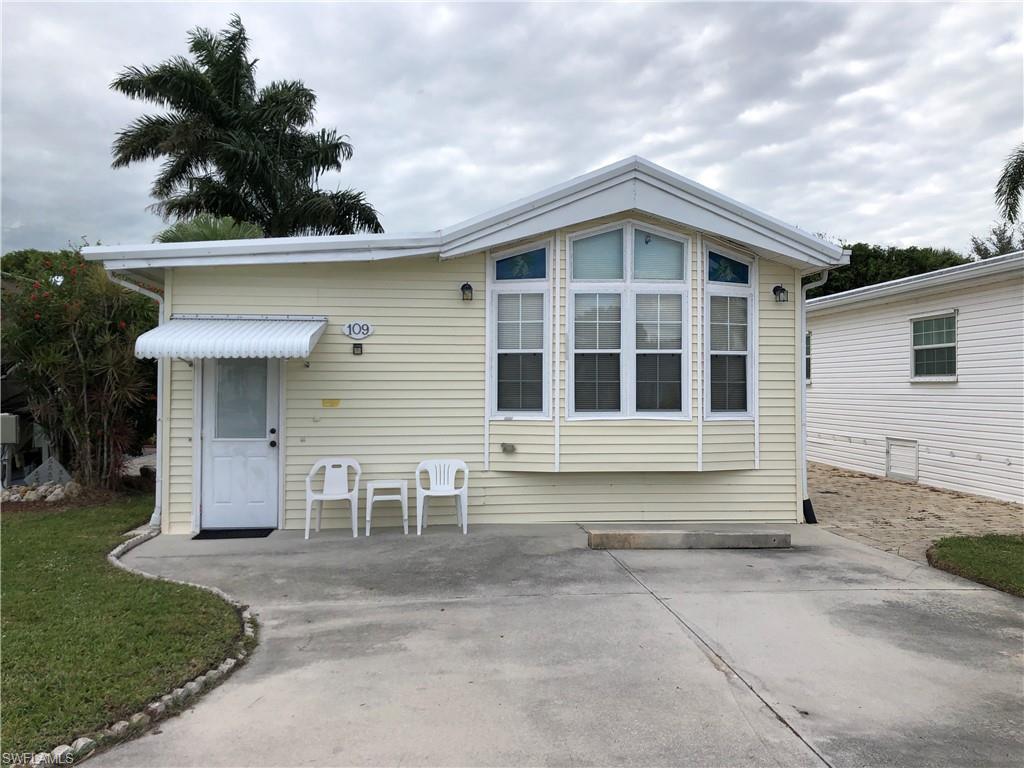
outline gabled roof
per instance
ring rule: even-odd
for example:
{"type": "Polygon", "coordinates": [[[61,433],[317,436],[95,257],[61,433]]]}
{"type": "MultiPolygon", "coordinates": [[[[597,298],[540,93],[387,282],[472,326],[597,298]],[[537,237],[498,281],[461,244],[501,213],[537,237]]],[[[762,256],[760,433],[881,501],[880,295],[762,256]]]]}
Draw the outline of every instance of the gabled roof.
{"type": "Polygon", "coordinates": [[[635,155],[484,214],[440,230],[411,235],[371,234],[244,240],[231,240],[194,243],[88,247],[82,250],[87,259],[102,260],[108,269],[145,269],[176,266],[344,261],[365,261],[412,256],[435,255],[442,259],[455,258],[605,216],[636,210],[746,245],[753,250],[813,271],[848,264],[848,254],[839,246],[829,243],[635,155]]]}
{"type": "Polygon", "coordinates": [[[850,305],[878,302],[901,298],[914,292],[930,290],[968,281],[975,281],[1014,271],[1024,272],[1024,251],[1018,251],[1000,256],[855,289],[810,300],[806,305],[808,313],[850,305]]]}

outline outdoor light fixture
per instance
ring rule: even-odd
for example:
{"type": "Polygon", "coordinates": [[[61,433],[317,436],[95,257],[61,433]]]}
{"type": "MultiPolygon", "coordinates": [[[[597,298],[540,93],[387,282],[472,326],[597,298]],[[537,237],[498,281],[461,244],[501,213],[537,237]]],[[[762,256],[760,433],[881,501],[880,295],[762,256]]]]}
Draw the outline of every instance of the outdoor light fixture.
{"type": "Polygon", "coordinates": [[[788,302],[789,296],[788,290],[781,285],[775,285],[772,290],[776,302],[781,303],[788,302]]]}
{"type": "Polygon", "coordinates": [[[467,282],[462,284],[461,289],[462,297],[463,301],[473,301],[473,288],[471,284],[467,282]]]}

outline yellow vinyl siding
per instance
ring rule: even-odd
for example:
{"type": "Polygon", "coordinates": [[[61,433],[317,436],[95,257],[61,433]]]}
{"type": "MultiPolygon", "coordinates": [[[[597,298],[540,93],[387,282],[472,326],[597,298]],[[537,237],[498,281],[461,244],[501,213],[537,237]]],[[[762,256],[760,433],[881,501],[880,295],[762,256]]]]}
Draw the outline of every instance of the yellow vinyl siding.
{"type": "Polygon", "coordinates": [[[490,424],[490,466],[492,470],[536,472],[554,472],[554,432],[552,422],[548,420],[532,420],[512,421],[492,420],[490,424]],[[506,454],[502,452],[501,443],[515,445],[515,452],[506,454]]]}
{"type": "Polygon", "coordinates": [[[169,470],[165,485],[166,502],[165,506],[168,530],[187,531],[191,529],[193,493],[193,370],[185,361],[173,360],[169,362],[170,372],[170,391],[169,406],[164,413],[169,470]]]}
{"type": "MultiPolygon", "coordinates": [[[[412,478],[416,463],[428,457],[459,457],[470,463],[470,522],[678,520],[792,521],[798,519],[796,373],[802,364],[795,346],[797,300],[775,305],[770,287],[781,282],[795,299],[797,279],[794,269],[762,259],[759,264],[760,469],[754,470],[754,421],[702,422],[698,393],[703,367],[699,328],[703,312],[700,262],[703,252],[700,234],[658,222],[691,237],[691,420],[566,420],[566,319],[565,230],[555,233],[560,290],[556,300],[552,273],[552,302],[560,311],[551,335],[559,336],[557,389],[552,390],[553,418],[520,421],[488,420],[485,411],[486,307],[485,253],[442,262],[429,257],[373,262],[240,267],[177,268],[173,280],[173,313],[326,315],[328,328],[308,361],[291,360],[282,366],[286,396],[283,440],[285,527],[298,528],[304,524],[304,477],[315,459],[333,455],[356,457],[363,466],[363,479],[412,478]],[[376,328],[358,357],[339,326],[353,319],[370,321],[376,328]],[[463,302],[458,289],[467,280],[476,288],[474,301],[463,302]],[[703,431],[703,471],[698,471],[699,432],[703,431]],[[516,453],[502,454],[501,442],[516,445],[516,453]],[[338,408],[324,407],[324,399],[341,400],[338,408]],[[485,471],[485,441],[490,469],[485,471]]],[[[192,368],[175,360],[167,400],[170,465],[167,480],[167,531],[188,533],[192,511],[192,368]]],[[[399,524],[398,504],[385,503],[373,515],[381,526],[399,524]]],[[[347,513],[329,503],[325,511],[326,526],[348,526],[347,513]]],[[[438,501],[434,522],[454,522],[450,503],[438,501]]]]}

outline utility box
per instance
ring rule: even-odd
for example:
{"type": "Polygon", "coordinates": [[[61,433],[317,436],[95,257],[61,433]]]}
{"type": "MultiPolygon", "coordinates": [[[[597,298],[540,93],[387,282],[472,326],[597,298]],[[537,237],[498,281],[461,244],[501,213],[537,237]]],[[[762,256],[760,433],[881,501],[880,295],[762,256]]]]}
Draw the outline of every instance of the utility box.
{"type": "Polygon", "coordinates": [[[0,415],[0,444],[7,445],[16,445],[20,442],[19,437],[19,417],[15,414],[9,414],[5,413],[0,415]]]}

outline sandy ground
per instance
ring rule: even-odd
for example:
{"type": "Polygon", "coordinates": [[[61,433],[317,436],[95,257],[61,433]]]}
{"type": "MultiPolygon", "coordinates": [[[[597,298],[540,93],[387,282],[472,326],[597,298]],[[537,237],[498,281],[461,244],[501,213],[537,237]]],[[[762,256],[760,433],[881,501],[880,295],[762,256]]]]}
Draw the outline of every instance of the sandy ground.
{"type": "Polygon", "coordinates": [[[920,563],[926,563],[925,551],[937,539],[954,535],[978,535],[987,533],[1024,534],[1024,506],[965,493],[932,488],[912,483],[882,478],[819,464],[810,463],[808,479],[810,494],[819,523],[828,530],[920,563]]]}

